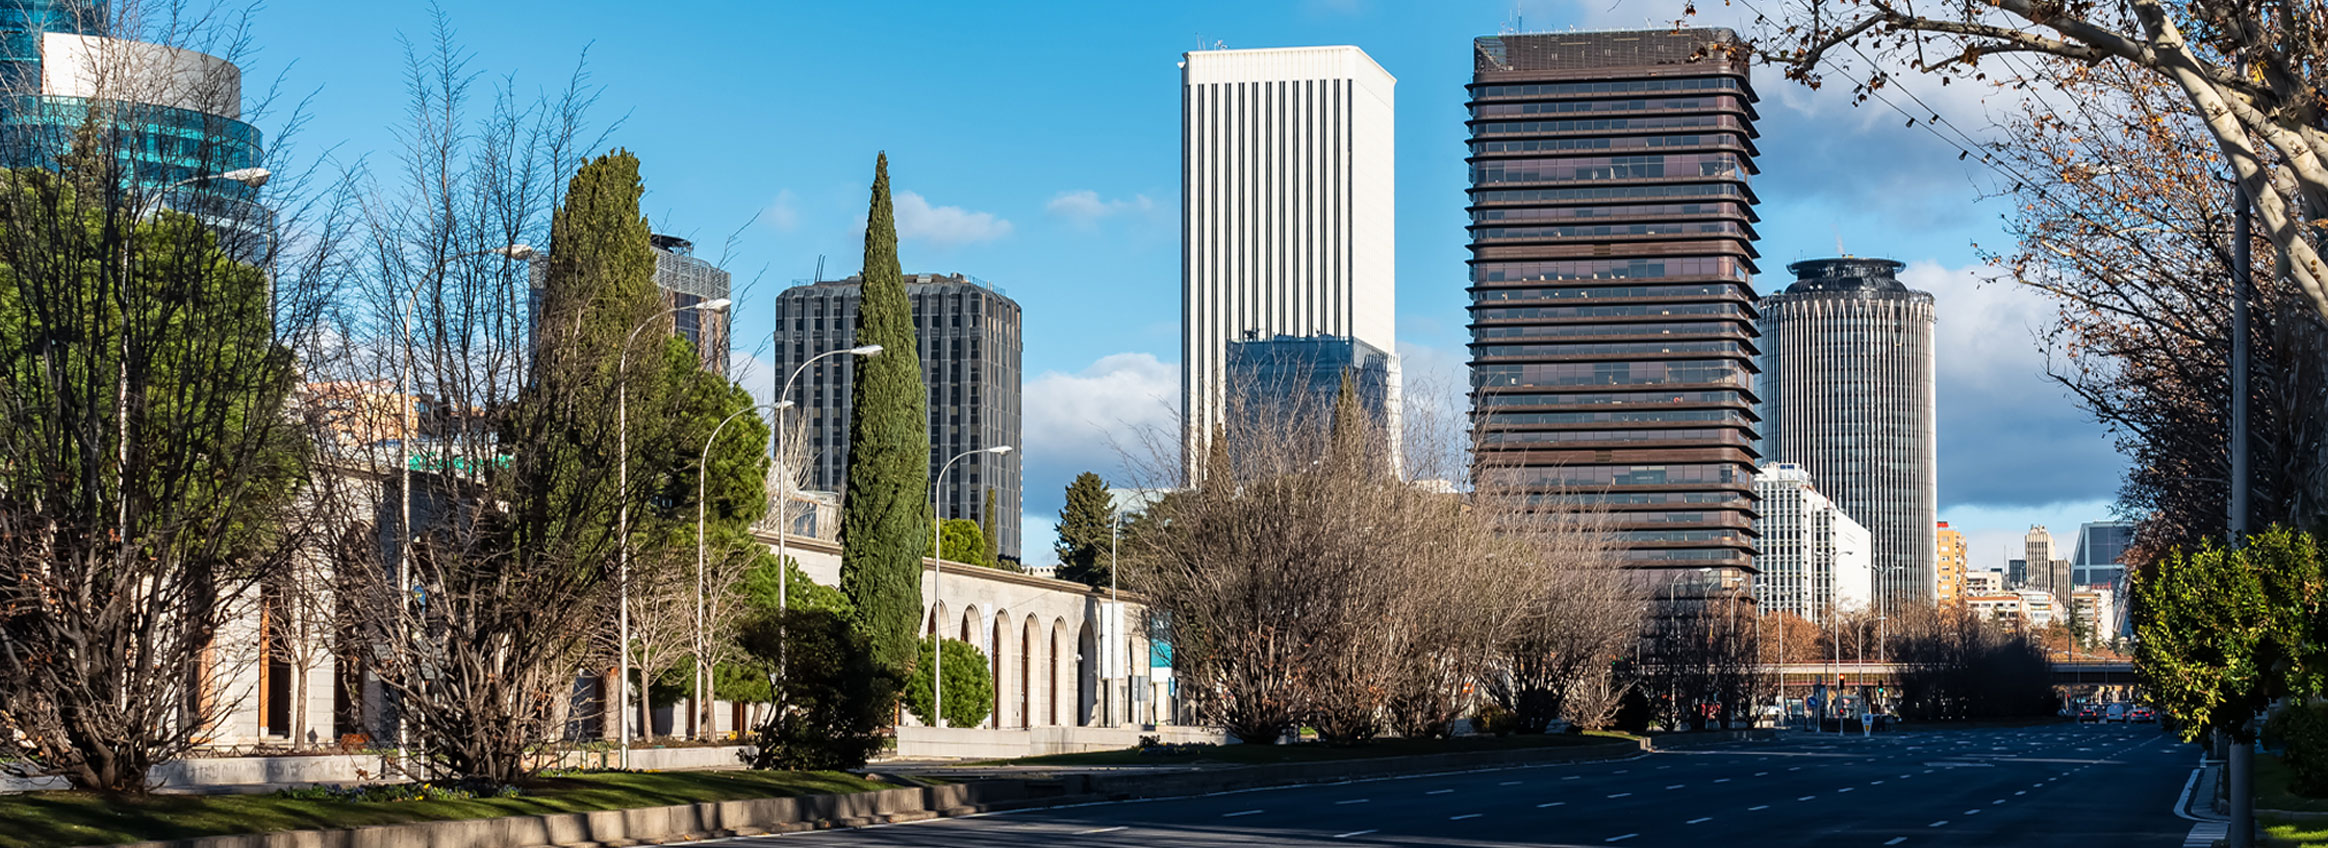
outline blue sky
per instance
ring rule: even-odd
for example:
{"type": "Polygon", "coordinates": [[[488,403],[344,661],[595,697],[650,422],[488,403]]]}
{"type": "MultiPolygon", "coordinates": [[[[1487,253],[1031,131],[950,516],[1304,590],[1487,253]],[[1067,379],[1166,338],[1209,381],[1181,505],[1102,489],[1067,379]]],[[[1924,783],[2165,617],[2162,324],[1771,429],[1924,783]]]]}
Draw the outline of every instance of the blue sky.
{"type": "MultiPolygon", "coordinates": [[[[1398,78],[1398,332],[1410,383],[1462,381],[1464,242],[1463,96],[1473,38],[1521,22],[1530,30],[1647,25],[1677,16],[1680,2],[1298,0],[1166,3],[853,3],[565,0],[446,4],[476,70],[530,90],[558,87],[586,49],[591,82],[604,87],[595,118],[620,123],[610,140],[641,155],[649,190],[643,206],[658,230],[688,237],[737,275],[739,353],[764,353],[774,294],[824,261],[831,277],[860,266],[862,215],[875,152],[890,154],[907,272],[965,272],[1004,289],[1025,307],[1027,559],[1045,561],[1061,488],[1077,470],[1117,471],[1118,450],[1139,428],[1167,426],[1178,383],[1178,56],[1191,48],[1357,44],[1398,78]]],[[[1977,245],[2004,248],[1997,203],[1978,200],[1994,178],[1927,130],[1879,103],[1855,108],[1841,91],[1811,92],[1760,72],[1763,290],[1786,283],[1784,263],[1846,251],[1908,261],[1910,284],[1936,293],[1940,318],[1941,518],[1972,531],[1974,566],[1998,565],[2029,523],[2045,523],[2065,538],[2079,521],[2105,518],[2123,466],[2104,433],[2043,380],[2044,357],[2033,340],[2051,308],[2026,292],[1985,284],[1977,245]]],[[[313,97],[300,146],[384,164],[396,151],[392,125],[404,106],[400,34],[425,39],[432,23],[423,4],[280,0],[260,11],[246,71],[250,84],[313,97]]],[[[1974,136],[1999,104],[1966,87],[1909,86],[1974,136]]]]}

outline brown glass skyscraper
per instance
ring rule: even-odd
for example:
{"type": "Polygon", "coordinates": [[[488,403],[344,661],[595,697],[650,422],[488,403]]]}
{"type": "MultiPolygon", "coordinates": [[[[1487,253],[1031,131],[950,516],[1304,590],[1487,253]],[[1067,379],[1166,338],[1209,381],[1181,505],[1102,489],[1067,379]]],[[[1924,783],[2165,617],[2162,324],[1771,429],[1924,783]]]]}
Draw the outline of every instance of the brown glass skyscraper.
{"type": "Polygon", "coordinates": [[[1475,78],[1470,86],[1471,364],[1483,475],[1505,476],[1556,502],[1610,510],[1628,565],[1727,582],[1753,569],[1757,408],[1753,225],[1754,98],[1745,54],[1729,29],[1501,35],[1475,39],[1475,78]]]}

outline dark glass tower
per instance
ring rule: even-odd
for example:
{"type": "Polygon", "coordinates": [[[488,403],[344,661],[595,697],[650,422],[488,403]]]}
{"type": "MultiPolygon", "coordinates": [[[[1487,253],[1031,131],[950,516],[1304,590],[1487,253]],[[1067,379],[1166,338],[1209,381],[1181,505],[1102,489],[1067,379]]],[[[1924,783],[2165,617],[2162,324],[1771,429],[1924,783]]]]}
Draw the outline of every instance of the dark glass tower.
{"type": "Polygon", "coordinates": [[[1660,576],[1687,576],[1693,586],[1733,586],[1753,568],[1757,411],[1753,223],[1754,100],[1747,57],[1735,34],[1726,28],[1478,37],[1470,96],[1471,365],[1482,477],[1507,479],[1553,503],[1609,510],[1627,565],[1660,576]]]}

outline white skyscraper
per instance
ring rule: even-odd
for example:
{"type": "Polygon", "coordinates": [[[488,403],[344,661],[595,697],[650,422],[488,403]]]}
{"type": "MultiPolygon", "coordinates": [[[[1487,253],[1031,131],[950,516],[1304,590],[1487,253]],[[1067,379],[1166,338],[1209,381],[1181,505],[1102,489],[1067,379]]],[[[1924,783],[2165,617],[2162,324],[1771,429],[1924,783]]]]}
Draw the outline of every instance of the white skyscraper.
{"type": "Polygon", "coordinates": [[[1765,610],[1790,613],[1809,621],[1824,623],[1833,612],[1865,610],[1872,600],[1872,536],[1868,529],[1846,514],[1815,488],[1808,471],[1795,463],[1765,464],[1754,479],[1761,510],[1756,526],[1760,534],[1756,562],[1759,573],[1756,596],[1765,610]]]}
{"type": "Polygon", "coordinates": [[[1231,340],[1325,335],[1349,337],[1391,354],[1387,417],[1396,443],[1399,397],[1394,322],[1394,79],[1356,46],[1195,51],[1183,55],[1183,444],[1191,467],[1221,418],[1226,354],[1231,340]]]}

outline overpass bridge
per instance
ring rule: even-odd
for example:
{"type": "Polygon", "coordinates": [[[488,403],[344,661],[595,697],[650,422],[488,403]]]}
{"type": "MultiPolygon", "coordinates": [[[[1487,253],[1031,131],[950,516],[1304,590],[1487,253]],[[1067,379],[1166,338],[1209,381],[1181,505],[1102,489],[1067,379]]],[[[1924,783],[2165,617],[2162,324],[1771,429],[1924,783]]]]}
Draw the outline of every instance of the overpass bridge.
{"type": "MultiPolygon", "coordinates": [[[[1905,664],[1877,662],[1805,662],[1764,664],[1760,668],[1762,673],[1780,677],[1782,686],[1807,688],[1822,682],[1832,685],[1840,677],[1846,686],[1894,684],[1899,680],[1905,664]]],[[[2130,661],[2080,659],[2075,661],[2057,660],[2051,663],[2054,684],[2058,686],[2129,686],[2139,684],[2139,679],[2130,661]]]]}

